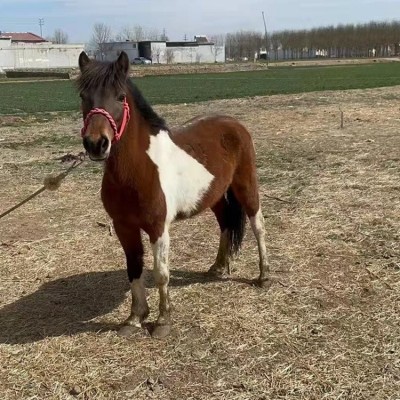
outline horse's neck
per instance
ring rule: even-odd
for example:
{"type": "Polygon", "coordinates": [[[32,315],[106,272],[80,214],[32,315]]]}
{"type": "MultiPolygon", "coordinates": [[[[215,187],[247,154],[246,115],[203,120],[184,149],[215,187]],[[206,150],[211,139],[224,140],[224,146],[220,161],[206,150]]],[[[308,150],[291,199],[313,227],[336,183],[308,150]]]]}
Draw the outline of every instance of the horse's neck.
{"type": "Polygon", "coordinates": [[[112,150],[106,166],[106,171],[110,172],[115,180],[124,185],[134,186],[138,189],[141,189],[137,186],[144,182],[153,166],[146,152],[149,147],[150,141],[150,132],[149,128],[141,115],[135,110],[132,114],[131,119],[128,124],[121,140],[112,150]]]}

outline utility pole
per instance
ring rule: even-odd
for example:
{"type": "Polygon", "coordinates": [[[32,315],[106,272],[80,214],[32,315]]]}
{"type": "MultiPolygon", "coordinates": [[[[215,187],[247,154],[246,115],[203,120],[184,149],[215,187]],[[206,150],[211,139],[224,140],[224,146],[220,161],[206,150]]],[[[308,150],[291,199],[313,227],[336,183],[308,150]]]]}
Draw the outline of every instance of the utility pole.
{"type": "Polygon", "coordinates": [[[44,18],[39,18],[40,34],[41,38],[42,36],[42,27],[44,24],[44,18]]]}
{"type": "Polygon", "coordinates": [[[264,23],[265,33],[265,44],[266,54],[266,58],[267,68],[268,66],[268,45],[267,30],[265,18],[264,14],[264,10],[262,13],[264,23]]]}

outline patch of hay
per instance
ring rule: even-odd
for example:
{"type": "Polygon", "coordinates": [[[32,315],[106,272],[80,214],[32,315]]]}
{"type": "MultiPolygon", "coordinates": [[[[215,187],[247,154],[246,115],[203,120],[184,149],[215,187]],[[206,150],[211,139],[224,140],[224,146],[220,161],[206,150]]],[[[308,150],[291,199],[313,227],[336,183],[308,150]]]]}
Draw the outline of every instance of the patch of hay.
{"type": "MultiPolygon", "coordinates": [[[[161,106],[157,109],[175,126],[199,113],[220,111],[239,117],[254,134],[271,265],[274,284],[267,293],[248,284],[258,273],[256,244],[248,229],[241,255],[235,260],[232,278],[225,281],[208,281],[203,275],[215,258],[219,233],[211,212],[173,226],[171,244],[171,299],[174,306],[172,336],[163,341],[152,340],[145,331],[128,340],[117,337],[114,330],[129,312],[130,303],[122,249],[108,229],[108,221],[99,199],[101,167],[89,163],[71,173],[57,192],[45,193],[0,222],[0,281],[1,297],[0,322],[0,381],[3,399],[53,398],[106,399],[396,399],[400,391],[399,248],[400,171],[399,112],[400,87],[384,89],[312,93],[175,106],[161,106]],[[340,129],[339,105],[344,112],[344,129],[340,129]],[[291,202],[285,203],[269,199],[268,194],[291,202]]],[[[1,168],[2,181],[1,208],[6,209],[38,188],[47,173],[57,173],[66,167],[59,160],[60,154],[81,152],[79,135],[80,119],[64,118],[46,123],[0,126],[1,168]]],[[[150,322],[156,318],[158,297],[148,270],[148,293],[151,309],[150,322]]],[[[146,265],[151,268],[150,250],[146,240],[146,265]]]]}

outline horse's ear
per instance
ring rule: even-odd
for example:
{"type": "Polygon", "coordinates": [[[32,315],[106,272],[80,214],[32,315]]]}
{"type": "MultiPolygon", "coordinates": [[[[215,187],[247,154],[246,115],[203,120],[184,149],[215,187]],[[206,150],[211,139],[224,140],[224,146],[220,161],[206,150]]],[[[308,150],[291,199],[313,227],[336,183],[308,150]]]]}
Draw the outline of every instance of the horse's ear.
{"type": "Polygon", "coordinates": [[[129,71],[130,65],[130,63],[128,55],[123,51],[122,51],[117,60],[116,63],[120,70],[127,76],[129,71]]]}
{"type": "Polygon", "coordinates": [[[85,67],[90,61],[90,60],[87,54],[83,51],[82,51],[79,56],[79,67],[82,72],[85,67]]]}

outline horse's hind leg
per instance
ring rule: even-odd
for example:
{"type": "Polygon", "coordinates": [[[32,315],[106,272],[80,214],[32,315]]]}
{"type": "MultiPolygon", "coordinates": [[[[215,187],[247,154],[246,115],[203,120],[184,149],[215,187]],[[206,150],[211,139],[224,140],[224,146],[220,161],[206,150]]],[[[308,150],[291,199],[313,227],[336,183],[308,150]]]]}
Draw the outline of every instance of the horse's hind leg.
{"type": "Polygon", "coordinates": [[[208,271],[209,275],[221,277],[230,272],[230,268],[229,264],[230,258],[230,247],[229,234],[227,225],[226,220],[226,216],[228,204],[226,198],[222,197],[216,204],[212,209],[212,210],[216,217],[220,228],[220,239],[218,251],[216,259],[214,263],[208,271]]]}
{"type": "Polygon", "coordinates": [[[266,248],[265,239],[265,226],[264,219],[261,208],[260,206],[256,214],[250,217],[250,222],[252,230],[256,238],[258,246],[259,256],[260,261],[259,262],[260,274],[257,283],[262,287],[269,286],[268,277],[269,270],[269,266],[266,248]]]}
{"type": "Polygon", "coordinates": [[[268,280],[269,267],[265,239],[265,229],[264,220],[259,199],[258,185],[255,168],[238,168],[233,181],[232,186],[235,196],[243,207],[250,220],[251,227],[257,241],[259,256],[259,264],[260,274],[256,284],[262,287],[268,287],[270,283],[268,280]]]}
{"type": "Polygon", "coordinates": [[[143,248],[140,231],[139,227],[119,221],[114,221],[114,228],[117,235],[124,250],[126,257],[128,277],[131,285],[132,300],[131,313],[118,333],[120,336],[127,336],[141,329],[141,324],[150,312],[147,304],[143,279],[143,248]]]}

